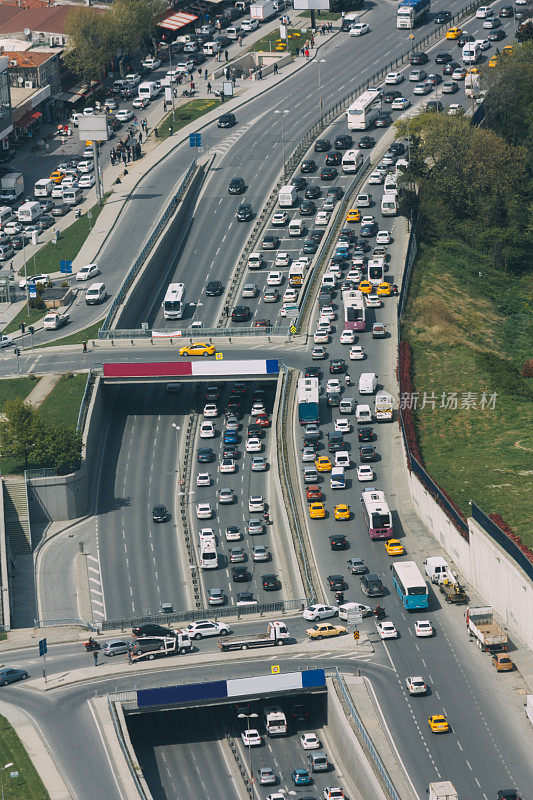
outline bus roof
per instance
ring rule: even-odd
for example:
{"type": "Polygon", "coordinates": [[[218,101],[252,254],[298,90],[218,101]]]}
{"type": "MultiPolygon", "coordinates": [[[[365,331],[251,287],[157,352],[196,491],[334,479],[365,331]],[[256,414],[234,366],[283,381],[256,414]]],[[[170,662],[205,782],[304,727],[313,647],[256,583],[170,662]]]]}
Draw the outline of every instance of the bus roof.
{"type": "Polygon", "coordinates": [[[393,562],[392,566],[402,584],[406,590],[418,586],[426,586],[425,581],[419,569],[414,561],[406,561],[402,562],[393,562]]]}
{"type": "Polygon", "coordinates": [[[359,110],[366,110],[369,106],[373,105],[380,96],[381,92],[378,88],[372,90],[368,90],[364,92],[350,105],[346,111],[349,113],[357,112],[359,110]]]}

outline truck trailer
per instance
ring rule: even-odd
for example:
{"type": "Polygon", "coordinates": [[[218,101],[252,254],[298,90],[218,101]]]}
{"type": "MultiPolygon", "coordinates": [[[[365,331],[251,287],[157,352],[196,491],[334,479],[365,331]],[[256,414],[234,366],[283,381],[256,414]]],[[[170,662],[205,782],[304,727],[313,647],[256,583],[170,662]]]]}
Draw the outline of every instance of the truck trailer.
{"type": "Polygon", "coordinates": [[[179,630],[175,636],[152,637],[148,637],[151,644],[149,649],[147,649],[141,638],[136,641],[131,650],[131,661],[134,662],[140,661],[145,659],[152,660],[156,658],[187,653],[192,650],[192,643],[188,634],[179,630]]]}
{"type": "Polygon", "coordinates": [[[453,785],[450,781],[439,781],[430,783],[428,791],[429,796],[429,800],[458,800],[458,795],[453,785]]]}
{"type": "Polygon", "coordinates": [[[506,651],[508,647],[508,637],[505,631],[494,619],[493,611],[491,607],[487,606],[485,607],[471,607],[467,608],[466,618],[467,628],[470,638],[475,638],[479,648],[484,652],[497,652],[506,651]]]}
{"type": "Polygon", "coordinates": [[[262,2],[255,3],[250,6],[250,15],[251,19],[256,19],[260,22],[265,22],[277,15],[277,8],[271,0],[265,0],[262,2]]]}
{"type": "Polygon", "coordinates": [[[278,621],[273,621],[268,624],[267,633],[235,635],[226,636],[217,643],[222,652],[239,649],[244,650],[252,648],[276,645],[283,645],[291,638],[285,623],[278,621]]]}

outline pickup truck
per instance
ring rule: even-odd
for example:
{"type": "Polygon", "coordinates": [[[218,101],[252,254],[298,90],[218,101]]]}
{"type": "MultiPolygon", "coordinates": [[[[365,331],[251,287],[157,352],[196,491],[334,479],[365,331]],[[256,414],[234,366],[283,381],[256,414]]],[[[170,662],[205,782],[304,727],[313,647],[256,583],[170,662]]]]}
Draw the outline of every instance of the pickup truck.
{"type": "Polygon", "coordinates": [[[506,651],[508,647],[508,637],[505,631],[494,619],[492,608],[488,606],[486,607],[471,607],[467,608],[466,619],[468,633],[471,638],[475,638],[480,649],[484,652],[499,652],[506,651]]]}
{"type": "Polygon", "coordinates": [[[49,312],[44,318],[43,325],[44,329],[55,330],[59,329],[70,322],[70,318],[68,314],[60,314],[56,312],[49,312]]]}

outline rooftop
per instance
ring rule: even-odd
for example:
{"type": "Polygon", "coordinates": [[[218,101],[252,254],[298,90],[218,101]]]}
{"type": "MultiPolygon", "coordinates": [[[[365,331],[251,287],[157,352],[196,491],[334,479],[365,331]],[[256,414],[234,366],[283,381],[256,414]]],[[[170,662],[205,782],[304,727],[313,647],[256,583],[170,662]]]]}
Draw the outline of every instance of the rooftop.
{"type": "Polygon", "coordinates": [[[34,31],[59,34],[64,33],[65,20],[71,10],[72,6],[49,6],[40,8],[22,9],[9,5],[0,5],[0,35],[22,32],[27,28],[34,31]]]}

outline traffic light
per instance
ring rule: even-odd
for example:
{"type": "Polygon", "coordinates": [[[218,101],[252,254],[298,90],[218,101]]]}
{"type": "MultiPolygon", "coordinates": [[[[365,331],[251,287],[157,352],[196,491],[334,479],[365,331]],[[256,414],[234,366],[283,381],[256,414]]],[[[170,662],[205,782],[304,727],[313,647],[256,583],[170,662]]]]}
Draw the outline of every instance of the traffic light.
{"type": "Polygon", "coordinates": [[[19,325],[20,330],[23,335],[25,332],[25,323],[23,322],[22,321],[19,325]]]}
{"type": "Polygon", "coordinates": [[[34,333],[34,326],[28,326],[28,331],[30,335],[33,335],[34,333]]]}

